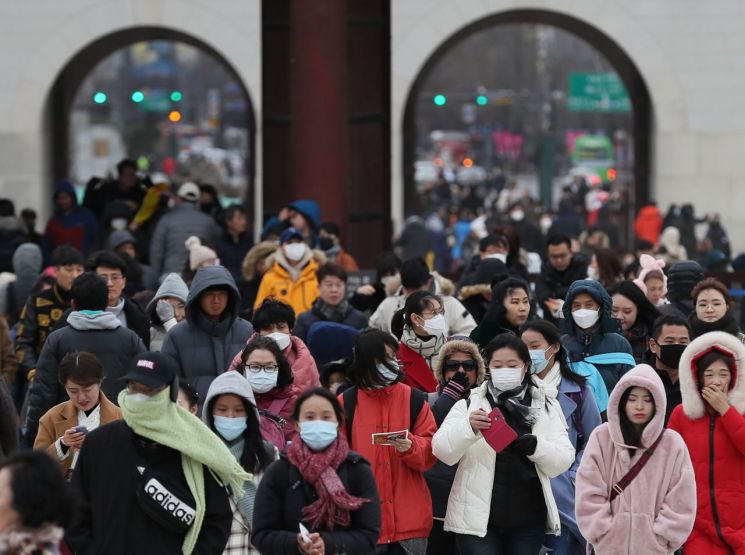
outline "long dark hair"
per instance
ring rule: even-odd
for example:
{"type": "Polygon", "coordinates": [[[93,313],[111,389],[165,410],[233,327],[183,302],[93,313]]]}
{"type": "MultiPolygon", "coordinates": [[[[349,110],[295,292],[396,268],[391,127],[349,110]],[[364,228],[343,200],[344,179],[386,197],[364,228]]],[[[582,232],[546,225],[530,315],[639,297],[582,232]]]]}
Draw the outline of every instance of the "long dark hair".
{"type": "MultiPolygon", "coordinates": [[[[626,405],[632,389],[638,386],[629,386],[623,393],[620,399],[618,407],[619,425],[626,445],[633,446],[638,448],[642,446],[641,441],[643,432],[649,422],[647,422],[641,430],[638,430],[628,418],[626,414],[626,405]]],[[[652,419],[657,409],[654,399],[650,391],[650,397],[652,398],[653,408],[652,419]]],[[[630,457],[634,456],[636,449],[629,448],[630,457]]]]}
{"type": "Polygon", "coordinates": [[[377,364],[382,363],[394,372],[394,370],[386,359],[386,346],[391,347],[395,353],[398,349],[398,343],[393,336],[378,329],[369,328],[360,332],[355,343],[352,362],[349,368],[348,375],[351,382],[355,385],[362,388],[374,388],[386,386],[377,369],[377,364]]]}
{"type": "Polygon", "coordinates": [[[344,422],[344,412],[336,396],[327,389],[323,388],[315,388],[313,389],[307,390],[297,399],[293,413],[292,418],[295,422],[299,421],[302,404],[312,397],[317,396],[327,400],[331,404],[340,427],[344,422]]]}
{"type": "Polygon", "coordinates": [[[623,269],[620,257],[613,249],[602,247],[597,249],[594,253],[598,270],[598,278],[600,282],[605,288],[609,288],[619,282],[619,276],[623,276],[623,269]]]}
{"type": "MultiPolygon", "coordinates": [[[[254,406],[242,396],[235,393],[232,394],[241,398],[246,414],[246,421],[247,427],[241,435],[245,441],[243,452],[240,458],[240,464],[247,472],[254,473],[263,473],[269,465],[273,462],[273,458],[270,454],[261,436],[260,425],[258,415],[254,406]]],[[[207,415],[209,426],[215,432],[213,409],[218,398],[223,395],[231,393],[227,391],[212,398],[207,406],[203,410],[207,411],[207,415]]]]}
{"type": "Polygon", "coordinates": [[[517,336],[511,333],[503,333],[498,335],[488,343],[484,349],[483,358],[487,368],[489,368],[491,357],[497,350],[504,348],[509,348],[516,352],[519,358],[522,360],[526,367],[525,379],[528,379],[531,360],[529,351],[525,343],[517,336]]]}
{"type": "Polygon", "coordinates": [[[241,365],[245,364],[250,354],[257,350],[265,350],[270,352],[274,357],[278,366],[278,370],[277,389],[283,389],[288,386],[293,382],[293,376],[291,366],[284,356],[277,343],[272,338],[264,336],[256,335],[244,348],[241,357],[241,365]]]}
{"type": "Polygon", "coordinates": [[[527,331],[534,331],[542,335],[550,346],[558,345],[559,349],[555,355],[555,359],[559,364],[561,376],[580,386],[585,386],[587,378],[573,371],[570,367],[568,361],[568,354],[565,348],[561,342],[561,332],[554,324],[545,320],[537,320],[524,324],[521,329],[521,334],[527,331]]]}
{"type": "Polygon", "coordinates": [[[394,314],[391,321],[391,332],[400,340],[403,333],[404,326],[414,327],[411,320],[412,314],[422,315],[423,310],[432,307],[432,300],[437,301],[440,305],[441,309],[444,309],[442,299],[436,295],[426,291],[417,291],[408,296],[405,302],[404,307],[394,314]]]}

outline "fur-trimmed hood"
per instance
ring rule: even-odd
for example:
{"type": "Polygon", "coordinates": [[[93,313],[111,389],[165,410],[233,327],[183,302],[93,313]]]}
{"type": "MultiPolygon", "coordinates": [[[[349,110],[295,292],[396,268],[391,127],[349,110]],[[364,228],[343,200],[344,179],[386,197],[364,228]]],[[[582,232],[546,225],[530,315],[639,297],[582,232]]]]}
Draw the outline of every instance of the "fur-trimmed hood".
{"type": "MultiPolygon", "coordinates": [[[[454,283],[450,280],[444,277],[437,272],[431,272],[430,274],[433,279],[435,290],[431,292],[437,295],[452,296],[455,289],[454,283]]],[[[385,288],[386,296],[393,296],[403,294],[400,276],[399,274],[396,278],[391,280],[385,288]]]]}
{"type": "Polygon", "coordinates": [[[464,301],[469,298],[479,295],[483,295],[490,294],[492,290],[491,286],[488,284],[476,284],[474,285],[468,285],[461,287],[458,296],[459,300],[464,301]]]}
{"type": "Polygon", "coordinates": [[[664,428],[667,403],[667,399],[663,383],[651,366],[644,364],[640,364],[625,374],[619,381],[611,393],[609,399],[607,413],[610,435],[613,442],[620,446],[626,446],[620,426],[619,410],[623,410],[620,406],[621,397],[628,388],[641,387],[648,390],[652,395],[655,405],[655,413],[652,419],[644,429],[641,440],[642,447],[648,448],[657,438],[664,428]]]}
{"type": "MultiPolygon", "coordinates": [[[[251,281],[257,276],[256,267],[258,261],[269,256],[277,250],[278,246],[275,241],[262,241],[251,248],[246,255],[242,264],[242,272],[246,281],[251,281]]],[[[267,269],[269,266],[267,263],[267,269]]]]}
{"type": "Polygon", "coordinates": [[[697,419],[703,417],[706,412],[706,406],[700,392],[697,377],[698,368],[696,363],[702,356],[715,347],[733,355],[736,363],[737,373],[732,378],[728,398],[731,405],[741,414],[745,414],[745,379],[740,379],[739,375],[745,363],[745,345],[736,337],[728,333],[716,331],[704,334],[690,343],[683,353],[679,366],[679,376],[683,410],[687,417],[691,419],[697,419]]]}
{"type": "Polygon", "coordinates": [[[479,386],[485,380],[485,364],[477,346],[473,341],[462,339],[450,339],[441,348],[433,363],[432,369],[435,377],[439,383],[443,383],[443,366],[446,359],[455,352],[461,352],[469,354],[477,363],[477,373],[475,386],[479,386]]]}

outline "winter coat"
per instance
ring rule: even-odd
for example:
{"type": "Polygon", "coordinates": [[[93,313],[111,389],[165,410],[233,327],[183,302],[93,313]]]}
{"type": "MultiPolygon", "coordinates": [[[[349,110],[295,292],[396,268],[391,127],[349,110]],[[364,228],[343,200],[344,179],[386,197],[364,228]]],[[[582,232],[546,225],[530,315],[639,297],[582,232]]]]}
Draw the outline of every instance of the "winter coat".
{"type": "MultiPolygon", "coordinates": [[[[633,357],[632,349],[629,343],[621,334],[621,329],[618,321],[612,318],[612,300],[601,284],[593,280],[580,280],[571,285],[568,291],[563,308],[564,318],[562,322],[562,327],[565,334],[562,338],[562,343],[568,352],[570,362],[580,362],[593,355],[613,353],[625,353],[633,357]],[[582,293],[588,293],[600,306],[600,318],[597,324],[589,330],[584,330],[575,324],[571,314],[571,306],[575,297],[582,293]]],[[[593,363],[602,376],[608,391],[612,391],[621,376],[635,365],[620,363],[607,364],[593,363]]]]}
{"type": "Polygon", "coordinates": [[[17,369],[17,365],[15,353],[11,339],[10,332],[7,321],[4,317],[0,316],[0,373],[6,385],[11,387],[15,379],[17,369]]]}
{"type": "Polygon", "coordinates": [[[252,325],[238,316],[240,301],[235,283],[229,272],[223,266],[212,266],[199,269],[193,280],[186,304],[186,319],[174,326],[168,333],[162,345],[162,352],[172,357],[178,364],[181,378],[185,379],[197,392],[200,399],[204,399],[213,378],[230,368],[231,355],[242,350],[249,337],[254,333],[252,325]],[[229,291],[228,304],[219,321],[210,320],[202,311],[199,305],[199,298],[206,289],[220,287],[229,291]]]}
{"type": "Polygon", "coordinates": [[[355,292],[352,295],[349,299],[350,305],[363,312],[373,314],[387,296],[385,287],[380,283],[375,283],[371,284],[375,291],[372,295],[367,295],[355,292]]]}
{"type": "Polygon", "coordinates": [[[253,246],[253,239],[250,233],[245,232],[240,235],[237,242],[233,238],[225,229],[222,234],[217,246],[216,251],[222,265],[228,269],[236,282],[242,280],[242,264],[244,259],[249,251],[253,246]]]}
{"type": "Polygon", "coordinates": [[[414,388],[430,393],[434,392],[438,385],[428,360],[405,344],[400,343],[397,353],[397,358],[402,364],[401,370],[404,372],[405,378],[402,383],[414,388]]]}
{"type": "Polygon", "coordinates": [[[68,320],[69,325],[50,334],[41,352],[33,383],[30,389],[28,399],[28,411],[25,424],[26,436],[31,442],[36,436],[39,420],[52,407],[68,399],[63,385],[59,383],[58,374],[59,364],[67,353],[75,351],[87,351],[97,356],[103,368],[104,376],[101,389],[110,400],[117,400],[118,393],[127,385],[120,379],[128,372],[131,358],[146,351],[143,341],[131,330],[122,326],[119,320],[113,314],[106,312],[99,312],[93,315],[85,315],[79,312],[72,312],[68,320]]]}
{"type": "MultiPolygon", "coordinates": [[[[282,352],[292,369],[294,387],[300,392],[320,386],[319,374],[316,363],[308,348],[303,341],[291,334],[290,339],[290,345],[282,352]]],[[[229,369],[236,370],[237,365],[241,363],[241,358],[244,346],[242,345],[231,362],[229,369]]],[[[250,336],[246,342],[247,345],[256,335],[255,333],[250,336]]]]}
{"type": "Polygon", "coordinates": [[[242,314],[245,318],[250,320],[253,312],[253,308],[258,291],[261,283],[262,275],[258,273],[257,268],[258,262],[263,260],[277,250],[277,246],[276,242],[270,241],[264,241],[257,244],[249,250],[242,262],[242,279],[236,281],[241,295],[241,300],[242,314]]]}
{"type": "MultiPolygon", "coordinates": [[[[307,343],[308,332],[313,324],[320,321],[330,321],[321,313],[315,301],[311,310],[302,313],[297,317],[295,325],[292,330],[294,335],[298,337],[307,343]]],[[[360,311],[349,305],[341,320],[334,320],[338,323],[358,329],[362,329],[368,326],[368,317],[360,311]]]]}
{"type": "Polygon", "coordinates": [[[548,260],[542,265],[540,274],[536,277],[535,286],[535,291],[537,304],[544,310],[544,318],[558,325],[558,320],[553,317],[546,307],[545,302],[550,298],[561,300],[565,300],[570,286],[576,281],[587,278],[588,262],[582,255],[575,253],[572,258],[572,261],[567,269],[561,272],[557,271],[548,260]]]}
{"type": "Polygon", "coordinates": [[[671,554],[682,546],[691,531],[696,511],[696,488],[691,461],[683,439],[674,430],[663,430],[666,400],[663,385],[652,368],[644,364],[636,367],[622,378],[611,394],[608,412],[608,422],[596,428],[590,438],[577,474],[576,487],[576,517],[581,531],[599,555],[624,553],[671,554]],[[642,433],[641,445],[631,457],[621,430],[619,412],[626,409],[620,406],[621,398],[626,390],[633,387],[642,387],[651,392],[656,408],[654,415],[642,433]],[[610,502],[610,492],[664,431],[662,439],[644,467],[622,493],[610,502]]]}
{"type": "MultiPolygon", "coordinates": [[[[140,291],[145,290],[151,291],[157,289],[160,275],[159,277],[151,266],[144,264],[138,260],[128,259],[128,265],[135,270],[130,269],[128,273],[127,286],[124,291],[130,296],[140,291]]],[[[117,251],[123,244],[132,243],[137,249],[139,246],[139,242],[131,232],[125,229],[112,232],[107,239],[106,246],[107,250],[117,251]]]]}
{"type": "Polygon", "coordinates": [[[481,322],[489,308],[490,302],[485,295],[492,293],[490,284],[474,284],[472,285],[466,285],[460,288],[459,295],[459,299],[466,310],[471,314],[477,324],[481,322]]]}
{"type": "MultiPolygon", "coordinates": [[[[468,401],[462,400],[455,405],[433,438],[433,452],[438,459],[448,465],[459,464],[454,483],[449,497],[444,529],[454,533],[486,537],[491,507],[497,454],[480,433],[474,433],[469,422],[469,415],[480,409],[490,412],[492,408],[487,396],[487,384],[485,383],[472,391],[468,401]]],[[[541,484],[547,512],[546,533],[559,535],[561,530],[558,512],[549,480],[567,470],[573,462],[575,453],[567,434],[567,427],[557,401],[536,388],[531,388],[531,406],[541,411],[538,419],[530,432],[538,438],[535,453],[526,458],[534,463],[541,484]]]]}
{"type": "Polygon", "coordinates": [[[698,507],[693,531],[685,545],[685,555],[740,553],[745,552],[745,522],[743,515],[745,500],[745,380],[739,379],[745,357],[745,347],[733,336],[724,332],[711,332],[695,339],[684,351],[679,367],[679,378],[683,403],[674,409],[668,424],[669,428],[680,433],[690,453],[696,478],[698,507]],[[714,412],[702,399],[697,381],[697,360],[715,344],[734,354],[737,372],[731,377],[731,386],[727,396],[731,406],[724,416],[714,412]]]}
{"type": "Polygon", "coordinates": [[[8,284],[7,291],[6,311],[8,316],[10,325],[14,325],[19,318],[22,309],[30,295],[33,287],[40,275],[42,268],[42,256],[41,249],[35,243],[24,243],[14,252],[12,260],[14,273],[16,277],[15,281],[8,284]]]}
{"type": "Polygon", "coordinates": [[[584,225],[574,206],[573,202],[569,199],[562,199],[559,204],[559,211],[547,235],[549,237],[558,234],[562,234],[574,239],[578,238],[584,229],[584,225]]]}
{"type": "Polygon", "coordinates": [[[0,380],[0,461],[4,460],[7,456],[13,453],[19,447],[18,434],[19,423],[18,415],[9,389],[4,382],[0,380]]]}
{"type": "MultiPolygon", "coordinates": [[[[141,448],[137,437],[123,419],[94,430],[88,435],[80,452],[72,482],[82,501],[74,526],[67,532],[66,539],[74,552],[83,555],[96,555],[105,553],[109,555],[157,555],[181,553],[185,534],[167,530],[142,510],[136,496],[136,491],[139,483],[137,467],[142,461],[158,475],[165,476],[182,491],[190,492],[182,466],[182,457],[178,451],[157,444],[151,449],[145,450],[141,448]],[[112,525],[112,523],[126,523],[126,525],[112,525]]],[[[228,540],[232,519],[232,514],[226,489],[215,480],[211,472],[204,468],[205,515],[193,554],[220,554],[228,540]]]]}
{"type": "MultiPolygon", "coordinates": [[[[254,546],[263,553],[297,553],[297,543],[298,523],[303,522],[303,508],[311,504],[316,498],[313,487],[303,479],[298,469],[292,465],[286,457],[282,456],[279,461],[272,465],[265,474],[258,489],[257,496],[263,502],[257,503],[254,513],[254,528],[252,539],[254,546]]],[[[344,553],[350,555],[365,555],[374,551],[381,526],[380,502],[373,473],[368,462],[355,452],[351,451],[336,471],[346,491],[351,495],[370,500],[358,509],[350,512],[351,520],[349,526],[343,528],[337,525],[333,530],[324,529],[312,530],[321,534],[327,553],[344,553]]]]}
{"type": "Polygon", "coordinates": [[[311,252],[306,252],[305,258],[296,266],[301,269],[299,277],[295,280],[291,277],[288,264],[282,252],[278,251],[274,255],[274,262],[263,276],[254,304],[254,310],[258,309],[266,298],[274,298],[290,305],[298,315],[311,309],[313,303],[318,297],[318,281],[316,275],[318,264],[313,258],[311,252]]]}
{"type": "Polygon", "coordinates": [[[178,273],[172,273],[167,275],[155,294],[146,307],[146,313],[149,318],[151,324],[150,331],[150,349],[154,351],[160,351],[167,332],[177,324],[175,317],[167,322],[162,322],[156,311],[158,301],[165,298],[175,298],[186,304],[189,292],[188,287],[178,273]]]}
{"type": "MultiPolygon", "coordinates": [[[[380,389],[358,389],[356,410],[354,414],[350,446],[371,463],[380,498],[382,526],[377,544],[385,544],[406,539],[427,538],[432,528],[432,509],[430,496],[423,474],[437,462],[431,451],[431,439],[437,428],[428,403],[424,403],[414,423],[410,422],[410,404],[411,388],[399,382],[380,389]],[[385,446],[371,445],[371,433],[408,430],[412,445],[408,452],[402,453],[385,446]]],[[[343,393],[338,399],[344,405],[343,393]]]]}
{"type": "MultiPolygon", "coordinates": [[[[63,473],[68,477],[74,456],[69,449],[65,455],[59,441],[68,429],[78,426],[78,415],[80,411],[73,405],[72,401],[68,400],[51,408],[40,420],[38,433],[33,445],[33,449],[44,449],[55,460],[59,460],[63,473]]],[[[99,425],[101,426],[122,418],[121,409],[113,403],[101,391],[99,399],[99,425]]],[[[89,433],[93,430],[89,428],[89,433]]]]}
{"type": "Polygon", "coordinates": [[[301,393],[295,384],[291,384],[281,389],[275,388],[266,393],[254,393],[256,401],[256,406],[260,409],[271,412],[275,416],[279,417],[285,420],[283,429],[286,442],[293,441],[298,433],[293,423],[292,416],[297,400],[301,393]]]}
{"type": "Polygon", "coordinates": [[[635,226],[636,236],[638,240],[645,240],[654,245],[658,244],[663,223],[663,217],[658,207],[654,205],[648,205],[641,208],[635,222],[635,226]]]}
{"type": "MultiPolygon", "coordinates": [[[[446,331],[447,336],[461,335],[468,336],[476,326],[474,319],[461,303],[453,296],[454,286],[452,282],[436,273],[433,273],[434,293],[442,298],[444,313],[448,329],[446,331]]],[[[397,295],[386,297],[369,319],[369,326],[392,334],[391,321],[395,312],[403,308],[406,300],[402,290],[397,295]]]]}
{"type": "Polygon", "coordinates": [[[354,257],[348,252],[345,249],[341,248],[339,250],[333,258],[329,257],[329,261],[337,264],[341,266],[345,271],[350,272],[355,272],[359,271],[359,267],[354,257]]]}
{"type": "Polygon", "coordinates": [[[56,185],[54,196],[56,207],[56,198],[58,194],[64,192],[72,196],[74,206],[70,214],[65,214],[57,208],[47,224],[42,243],[45,259],[50,262],[52,255],[52,251],[59,245],[69,245],[82,252],[84,256],[88,255],[91,246],[98,232],[99,227],[95,215],[87,208],[78,206],[76,193],[74,188],[69,182],[63,181],[56,185]]]}
{"type": "Polygon", "coordinates": [[[188,252],[184,245],[186,240],[191,236],[197,236],[204,240],[206,245],[212,245],[218,242],[220,229],[213,218],[200,211],[198,207],[191,203],[185,202],[172,208],[161,218],[156,226],[150,242],[150,263],[157,276],[172,272],[181,273],[188,258],[188,252]]]}

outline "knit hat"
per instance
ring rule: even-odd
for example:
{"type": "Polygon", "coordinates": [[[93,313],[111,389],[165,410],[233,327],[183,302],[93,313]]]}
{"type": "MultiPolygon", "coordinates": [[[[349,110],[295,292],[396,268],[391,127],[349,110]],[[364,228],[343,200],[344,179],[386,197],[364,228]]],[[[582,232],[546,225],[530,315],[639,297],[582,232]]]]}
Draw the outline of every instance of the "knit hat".
{"type": "Polygon", "coordinates": [[[667,287],[669,291],[669,296],[671,300],[686,299],[690,299],[691,292],[695,285],[704,279],[704,272],[699,263],[691,260],[686,260],[675,263],[669,270],[667,287]]]}
{"type": "Polygon", "coordinates": [[[638,277],[634,282],[641,288],[646,291],[645,279],[648,274],[653,271],[659,271],[662,275],[663,284],[662,297],[666,296],[668,291],[668,279],[663,270],[665,263],[664,258],[656,259],[650,255],[642,254],[640,258],[640,264],[641,268],[638,277]]]}
{"type": "Polygon", "coordinates": [[[463,336],[456,336],[446,341],[444,345],[441,347],[439,352],[433,363],[432,367],[435,378],[441,383],[443,382],[443,369],[445,362],[450,356],[456,352],[462,352],[468,354],[477,364],[476,385],[480,385],[484,380],[486,374],[484,361],[479,351],[477,344],[467,337],[463,336]]]}
{"type": "Polygon", "coordinates": [[[190,270],[196,270],[203,263],[210,260],[217,260],[217,256],[216,252],[208,247],[202,245],[201,240],[195,236],[191,236],[186,240],[185,245],[189,253],[190,270]]]}

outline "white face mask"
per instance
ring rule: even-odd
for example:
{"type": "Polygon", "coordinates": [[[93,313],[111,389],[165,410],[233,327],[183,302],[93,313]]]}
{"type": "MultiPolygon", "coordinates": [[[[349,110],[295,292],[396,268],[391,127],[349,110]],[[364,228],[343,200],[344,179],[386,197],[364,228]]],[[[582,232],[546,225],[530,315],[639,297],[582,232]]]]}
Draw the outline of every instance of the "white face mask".
{"type": "Polygon", "coordinates": [[[524,211],[520,210],[515,210],[510,213],[510,218],[514,221],[521,221],[524,219],[525,215],[524,211]]]}
{"type": "Polygon", "coordinates": [[[111,229],[116,231],[123,230],[127,227],[127,219],[125,218],[114,218],[110,221],[110,225],[111,229]]]}
{"type": "Polygon", "coordinates": [[[599,310],[584,309],[580,309],[572,312],[572,317],[574,321],[579,327],[583,329],[587,329],[593,326],[598,322],[599,318],[599,310]]]}
{"type": "Polygon", "coordinates": [[[422,327],[429,333],[432,335],[442,335],[447,328],[447,324],[443,314],[439,314],[430,319],[425,319],[422,327]]]}
{"type": "Polygon", "coordinates": [[[522,368],[515,368],[503,367],[501,368],[490,368],[490,376],[492,383],[497,390],[502,391],[509,391],[519,387],[522,383],[522,368]]]}
{"type": "Polygon", "coordinates": [[[550,218],[542,218],[540,221],[540,225],[541,229],[544,234],[548,233],[552,225],[552,219],[550,218]]]}
{"type": "Polygon", "coordinates": [[[128,393],[127,398],[132,401],[139,402],[143,402],[148,401],[152,398],[151,397],[143,393],[128,393]]]}
{"type": "Polygon", "coordinates": [[[381,280],[382,285],[387,288],[393,281],[399,279],[399,274],[394,274],[396,275],[386,276],[382,277],[381,280]]]}
{"type": "Polygon", "coordinates": [[[494,253],[486,256],[485,259],[495,259],[500,261],[506,264],[507,259],[507,255],[503,253],[494,253]]]}
{"type": "Polygon", "coordinates": [[[291,261],[296,262],[302,259],[306,251],[306,247],[304,243],[290,243],[283,246],[285,256],[291,261]]]}
{"type": "Polygon", "coordinates": [[[290,344],[291,340],[290,335],[282,332],[274,332],[266,336],[275,341],[278,345],[281,351],[284,351],[290,344]]]}
{"type": "Polygon", "coordinates": [[[256,393],[266,393],[273,389],[276,386],[278,378],[278,371],[270,373],[263,371],[256,372],[246,371],[246,377],[252,389],[256,393]]]}
{"type": "Polygon", "coordinates": [[[594,266],[588,266],[587,278],[591,280],[598,281],[599,279],[598,273],[594,266]]]}

